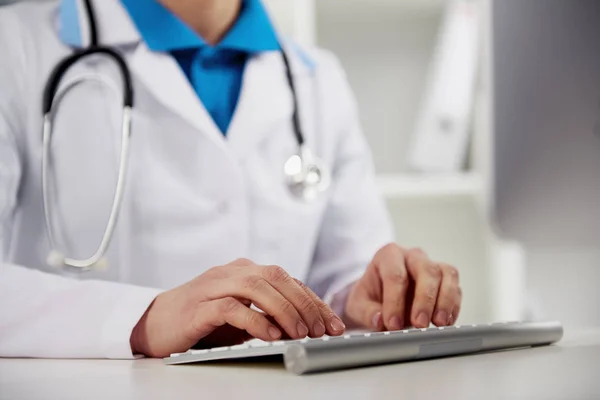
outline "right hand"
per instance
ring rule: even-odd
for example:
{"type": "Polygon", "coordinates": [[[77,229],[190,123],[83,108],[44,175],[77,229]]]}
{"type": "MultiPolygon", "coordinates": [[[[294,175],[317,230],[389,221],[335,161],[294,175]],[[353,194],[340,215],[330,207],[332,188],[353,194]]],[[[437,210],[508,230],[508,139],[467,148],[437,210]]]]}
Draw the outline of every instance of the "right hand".
{"type": "Polygon", "coordinates": [[[173,353],[186,351],[209,336],[212,346],[237,345],[243,335],[231,335],[231,331],[242,333],[248,332],[249,336],[268,341],[280,339],[284,334],[291,338],[320,337],[326,333],[332,336],[342,335],[345,327],[340,318],[310,289],[277,266],[259,266],[246,259],[240,259],[226,265],[213,268],[183,285],[158,295],[134,328],[131,337],[132,353],[155,357],[165,357],[173,353]],[[253,304],[265,313],[251,309],[249,304],[253,304]],[[228,334],[217,335],[219,329],[228,334]]]}

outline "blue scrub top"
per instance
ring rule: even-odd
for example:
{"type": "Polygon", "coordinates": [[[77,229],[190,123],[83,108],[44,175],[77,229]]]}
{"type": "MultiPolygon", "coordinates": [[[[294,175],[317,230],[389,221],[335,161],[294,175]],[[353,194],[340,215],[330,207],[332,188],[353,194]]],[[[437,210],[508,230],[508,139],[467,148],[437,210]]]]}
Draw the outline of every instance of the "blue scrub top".
{"type": "Polygon", "coordinates": [[[245,65],[250,56],[259,52],[280,50],[275,30],[260,0],[243,0],[240,13],[235,23],[217,45],[211,46],[177,17],[156,0],[121,0],[150,50],[158,52],[168,52],[176,59],[200,99],[220,130],[225,135],[234,113],[239,98],[245,65]]]}

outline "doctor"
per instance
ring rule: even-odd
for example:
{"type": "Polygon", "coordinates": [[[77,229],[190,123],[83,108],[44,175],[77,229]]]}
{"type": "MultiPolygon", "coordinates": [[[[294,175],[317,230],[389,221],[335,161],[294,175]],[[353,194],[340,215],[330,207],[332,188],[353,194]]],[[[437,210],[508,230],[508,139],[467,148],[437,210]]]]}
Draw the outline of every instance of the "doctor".
{"type": "Polygon", "coordinates": [[[0,7],[0,356],[128,358],[137,355],[160,357],[196,346],[228,345],[253,337],[265,340],[341,334],[350,326],[381,330],[453,324],[460,312],[461,296],[456,267],[430,260],[424,252],[392,244],[390,221],[375,186],[371,156],[359,126],[355,102],[340,65],[332,55],[319,49],[305,49],[277,35],[259,0],[66,0],[24,4],[0,7]],[[58,72],[55,66],[74,54],[86,54],[58,72]]]}

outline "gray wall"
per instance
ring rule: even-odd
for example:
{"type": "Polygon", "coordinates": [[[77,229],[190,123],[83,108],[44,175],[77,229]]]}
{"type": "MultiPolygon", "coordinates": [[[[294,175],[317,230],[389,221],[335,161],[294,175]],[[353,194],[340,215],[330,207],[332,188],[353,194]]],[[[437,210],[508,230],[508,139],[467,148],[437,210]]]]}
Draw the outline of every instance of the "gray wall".
{"type": "Polygon", "coordinates": [[[504,235],[521,241],[527,250],[529,288],[549,317],[559,318],[571,325],[600,325],[600,137],[594,135],[594,127],[600,120],[600,54],[598,50],[600,3],[596,0],[495,0],[494,5],[494,33],[496,201],[497,220],[504,235]]]}

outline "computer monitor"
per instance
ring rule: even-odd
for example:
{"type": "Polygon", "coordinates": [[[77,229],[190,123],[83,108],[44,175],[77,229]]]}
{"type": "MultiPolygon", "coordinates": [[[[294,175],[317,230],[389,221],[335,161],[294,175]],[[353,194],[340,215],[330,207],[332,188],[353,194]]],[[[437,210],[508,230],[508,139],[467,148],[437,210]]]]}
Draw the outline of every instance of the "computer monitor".
{"type": "Polygon", "coordinates": [[[497,223],[503,235],[520,241],[526,247],[528,264],[527,278],[530,291],[547,313],[569,325],[600,325],[600,41],[600,0],[494,0],[492,6],[492,30],[494,93],[495,210],[497,223]]]}

